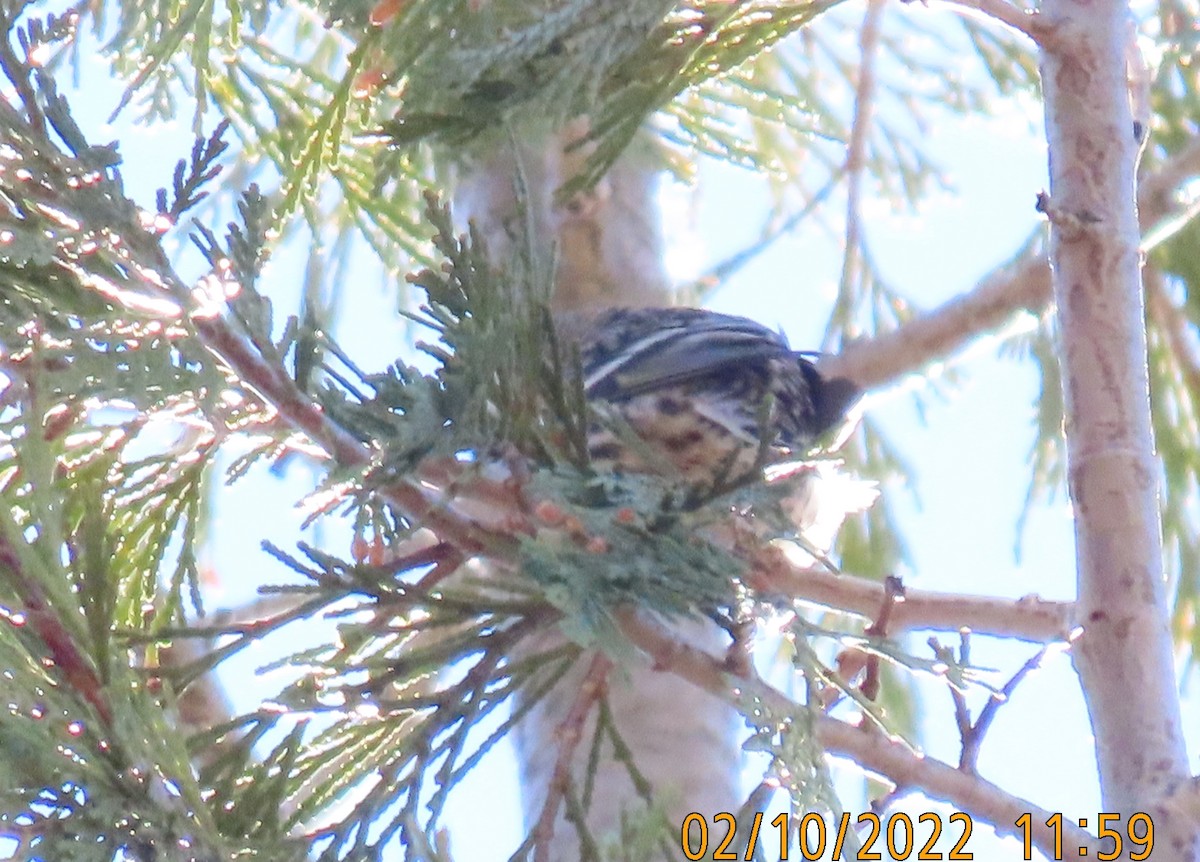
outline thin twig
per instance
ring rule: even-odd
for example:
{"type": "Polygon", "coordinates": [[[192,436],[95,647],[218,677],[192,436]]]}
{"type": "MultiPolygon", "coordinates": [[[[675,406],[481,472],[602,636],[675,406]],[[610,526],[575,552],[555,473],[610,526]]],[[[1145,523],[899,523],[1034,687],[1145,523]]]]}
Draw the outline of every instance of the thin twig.
{"type": "MultiPolygon", "coordinates": [[[[239,380],[275,409],[286,422],[304,433],[342,467],[367,468],[374,455],[374,450],[360,441],[335,422],[307,395],[300,389],[282,367],[272,364],[256,350],[249,340],[235,331],[229,321],[220,317],[193,317],[193,324],[204,345],[227,364],[239,380]]],[[[413,480],[401,480],[383,488],[383,494],[409,516],[433,530],[441,540],[452,542],[464,553],[471,554],[487,550],[490,555],[503,558],[511,555],[518,541],[511,535],[484,532],[468,518],[453,512],[443,494],[434,493],[413,480]]],[[[510,508],[515,517],[519,512],[519,507],[514,505],[510,508]]]]}
{"type": "Polygon", "coordinates": [[[971,774],[977,774],[977,762],[983,739],[1001,706],[1006,703],[1022,680],[1030,673],[1039,667],[1049,648],[1045,645],[1021,667],[1005,684],[999,692],[994,692],[984,706],[966,738],[960,756],[959,768],[971,774]]]}
{"type": "Polygon", "coordinates": [[[1193,345],[1192,326],[1183,310],[1176,306],[1166,293],[1162,272],[1155,265],[1148,265],[1142,270],[1147,296],[1147,302],[1151,317],[1165,337],[1169,349],[1189,389],[1193,392],[1200,392],[1200,354],[1193,345]]]}
{"type": "MultiPolygon", "coordinates": [[[[873,622],[864,629],[864,635],[873,638],[886,638],[889,633],[889,625],[895,611],[905,600],[906,589],[898,576],[890,575],[883,582],[884,593],[880,608],[873,622]]],[[[864,696],[871,700],[876,700],[881,683],[880,676],[880,656],[872,652],[867,654],[865,665],[865,675],[860,690],[864,696]]]]}
{"type": "MultiPolygon", "coordinates": [[[[953,684],[949,689],[954,707],[956,724],[959,731],[961,746],[959,768],[972,774],[977,774],[976,766],[979,744],[972,745],[973,728],[965,692],[953,684]],[[973,753],[969,758],[967,754],[968,749],[972,749],[973,753]]],[[[957,662],[964,667],[970,666],[970,643],[971,633],[963,630],[960,634],[960,648],[957,662]]],[[[931,638],[930,643],[936,655],[943,647],[931,638]]]]}
{"type": "Polygon", "coordinates": [[[878,613],[874,621],[864,630],[864,634],[869,637],[887,638],[889,632],[889,625],[896,609],[900,605],[906,600],[907,589],[900,578],[894,575],[889,575],[883,582],[883,596],[878,613]]]}
{"type": "Polygon", "coordinates": [[[0,9],[0,30],[4,31],[4,36],[0,41],[0,68],[15,88],[25,108],[25,118],[39,137],[46,137],[46,126],[45,119],[38,104],[36,93],[30,79],[30,69],[27,61],[22,61],[16,54],[8,37],[13,28],[6,9],[0,9]]]}
{"type": "MultiPolygon", "coordinates": [[[[46,667],[54,672],[71,690],[76,692],[91,706],[106,725],[112,725],[113,713],[105,694],[104,686],[91,660],[80,650],[77,637],[67,630],[44,590],[23,568],[21,560],[4,535],[0,533],[0,566],[22,602],[25,619],[21,624],[27,624],[38,636],[48,651],[46,667]]],[[[15,614],[9,614],[9,622],[15,622],[15,614]]]]}
{"type": "Polygon", "coordinates": [[[823,186],[810,196],[804,206],[777,224],[765,226],[755,241],[718,262],[691,282],[677,289],[682,296],[702,301],[718,287],[723,284],[773,246],[776,241],[792,232],[822,204],[838,186],[845,174],[845,165],[832,171],[823,186]]]}
{"type": "MultiPolygon", "coordinates": [[[[867,770],[885,776],[899,786],[919,787],[931,798],[942,800],[993,826],[999,834],[1016,834],[1015,821],[1025,813],[1032,814],[1033,828],[1030,837],[1033,844],[1052,859],[1058,840],[1072,847],[1087,848],[1087,855],[1093,855],[1102,847],[1095,837],[1066,821],[1059,835],[1044,825],[1051,812],[1010,794],[990,782],[915,752],[902,740],[820,714],[813,718],[818,739],[829,753],[847,756],[867,770]]],[[[618,618],[626,637],[651,657],[654,669],[680,676],[728,703],[741,705],[749,698],[761,701],[768,710],[789,714],[800,708],[785,694],[757,677],[734,677],[725,671],[720,660],[673,637],[662,625],[632,612],[618,618]]]]}
{"type": "MultiPolygon", "coordinates": [[[[882,16],[886,6],[886,0],[869,0],[859,35],[860,58],[853,114],[845,161],[846,191],[847,196],[843,262],[838,291],[838,305],[844,307],[850,302],[862,262],[862,230],[860,212],[861,187],[866,165],[866,150],[871,131],[876,85],[875,64],[881,32],[882,16]]],[[[834,309],[836,317],[841,309],[834,309]]],[[[826,350],[833,345],[826,344],[826,350]]]]}
{"type": "Polygon", "coordinates": [[[289,424],[302,431],[325,450],[339,465],[347,467],[365,466],[371,460],[371,450],[331,420],[314,401],[300,390],[282,368],[267,361],[250,343],[248,339],[235,332],[227,320],[219,317],[193,317],[193,324],[206,347],[229,365],[243,383],[249,386],[267,403],[274,407],[289,424]]]}
{"type": "Polygon", "coordinates": [[[555,731],[558,750],[545,801],[532,832],[535,862],[549,862],[555,825],[559,811],[571,784],[573,754],[583,736],[584,725],[593,707],[604,695],[607,685],[607,676],[613,665],[608,657],[598,651],[581,681],[575,699],[555,731]]]}

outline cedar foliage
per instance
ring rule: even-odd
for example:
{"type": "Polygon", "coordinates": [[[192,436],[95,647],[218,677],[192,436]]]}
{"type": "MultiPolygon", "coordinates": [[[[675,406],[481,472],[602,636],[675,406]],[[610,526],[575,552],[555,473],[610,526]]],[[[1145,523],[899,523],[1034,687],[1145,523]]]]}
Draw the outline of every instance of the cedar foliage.
{"type": "MultiPolygon", "coordinates": [[[[297,4],[148,0],[47,10],[34,3],[5,2],[0,62],[11,88],[0,102],[0,500],[0,659],[10,700],[0,714],[0,822],[22,840],[21,859],[367,859],[402,845],[407,858],[444,859],[436,837],[446,797],[522,716],[503,712],[518,689],[537,699],[591,645],[622,658],[615,608],[632,603],[668,616],[707,615],[731,626],[762,598],[746,591],[741,561],[694,537],[731,507],[775,512],[778,486],[725,487],[697,497],[663,480],[595,475],[580,440],[589,416],[544,311],[554,254],[527,237],[497,266],[472,234],[459,235],[436,193],[446,167],[512,135],[590,115],[587,167],[561,194],[593,184],[642,130],[665,143],[664,165],[687,178],[702,155],[726,159],[777,179],[779,208],[763,237],[829,218],[823,201],[842,184],[857,58],[844,45],[859,21],[832,2],[756,4],[426,0],[297,4]],[[312,518],[350,519],[358,535],[353,549],[265,547],[281,573],[269,613],[251,622],[206,617],[198,559],[213,481],[234,481],[259,460],[311,457],[327,472],[312,518]],[[366,248],[391,273],[411,272],[432,372],[400,360],[383,371],[360,370],[352,348],[331,338],[332,308],[308,296],[303,307],[277,313],[262,268],[275,248],[308,242],[330,283],[346,258],[366,248]],[[120,144],[93,144],[60,89],[83,52],[99,50],[125,90],[118,109],[148,124],[182,116],[199,134],[155,202],[132,202],[123,189],[120,144]],[[504,497],[514,479],[613,551],[596,555],[569,533],[533,538],[477,529],[462,547],[411,541],[453,506],[445,498],[414,514],[411,491],[422,469],[504,497]],[[315,617],[333,620],[335,636],[278,662],[301,672],[258,710],[199,728],[180,718],[186,691],[221,661],[271,633],[315,617]],[[435,580],[471,553],[505,563],[490,579],[435,580]],[[563,626],[572,642],[511,660],[516,645],[549,626],[563,626]],[[186,277],[163,245],[188,235],[202,254],[186,277]],[[482,739],[477,729],[492,714],[504,716],[482,739]]],[[[968,18],[936,25],[900,9],[879,48],[882,60],[911,74],[881,76],[864,166],[883,194],[912,205],[940,180],[922,148],[920,130],[935,107],[968,113],[1036,86],[1030,52],[999,26],[968,18]],[[953,75],[962,54],[974,55],[985,75],[953,75]],[[940,50],[913,49],[917,35],[940,50]]],[[[812,696],[785,717],[746,703],[756,747],[770,752],[799,807],[838,810],[816,741],[802,730],[823,689],[845,685],[827,664],[837,645],[852,643],[910,670],[936,670],[961,687],[973,676],[948,650],[929,661],[834,613],[793,623],[794,661],[812,696]]],[[[1195,407],[1200,377],[1188,341],[1152,319],[1151,358],[1179,643],[1196,643],[1195,407]]],[[[1192,48],[1163,28],[1165,53],[1152,91],[1157,120],[1147,171],[1194,145],[1192,48]]],[[[829,319],[829,343],[901,326],[915,311],[878,271],[860,237],[856,278],[844,282],[829,319]]],[[[1044,372],[1030,499],[1062,485],[1061,412],[1049,321],[1008,343],[1044,372]]],[[[847,572],[877,576],[894,567],[903,550],[882,506],[845,530],[838,555],[847,572]]],[[[1192,321],[1192,211],[1157,234],[1151,256],[1169,280],[1166,302],[1192,321]]],[[[849,468],[878,479],[903,470],[897,452],[869,423],[846,454],[849,468]]],[[[907,731],[849,687],[842,693],[890,731],[907,731]]],[[[590,744],[624,750],[618,725],[602,719],[590,744]]],[[[1197,11],[1163,1],[1160,20],[1192,20],[1197,11]]],[[[1042,253],[1038,235],[1023,254],[1042,253]]]]}

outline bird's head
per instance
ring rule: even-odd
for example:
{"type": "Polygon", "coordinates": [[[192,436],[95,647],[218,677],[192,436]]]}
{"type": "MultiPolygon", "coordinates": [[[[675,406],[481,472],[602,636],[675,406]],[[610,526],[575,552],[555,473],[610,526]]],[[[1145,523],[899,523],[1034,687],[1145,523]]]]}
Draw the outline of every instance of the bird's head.
{"type": "Polygon", "coordinates": [[[840,427],[830,448],[835,449],[841,445],[857,423],[858,416],[855,408],[863,394],[863,390],[850,379],[842,377],[825,378],[814,364],[802,355],[797,355],[797,360],[809,389],[814,415],[814,438],[824,438],[832,429],[840,427]]]}

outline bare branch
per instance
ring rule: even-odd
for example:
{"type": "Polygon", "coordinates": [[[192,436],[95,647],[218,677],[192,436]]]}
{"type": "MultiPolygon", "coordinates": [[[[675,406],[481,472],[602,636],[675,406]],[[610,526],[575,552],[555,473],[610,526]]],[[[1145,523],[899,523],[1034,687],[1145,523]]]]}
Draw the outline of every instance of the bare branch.
{"type": "MultiPolygon", "coordinates": [[[[846,344],[839,355],[824,357],[820,367],[825,374],[850,378],[867,390],[887,386],[933,362],[946,359],[982,333],[1000,329],[1022,312],[1042,313],[1052,299],[1049,264],[1043,253],[1032,252],[986,276],[976,287],[892,331],[846,344]]],[[[1174,217],[1180,208],[1175,196],[1180,184],[1200,173],[1200,138],[1195,139],[1139,181],[1138,208],[1143,233],[1152,231],[1162,220],[1174,217]]]]}
{"type": "Polygon", "coordinates": [[[875,389],[892,383],[956,352],[978,335],[1001,328],[1022,310],[1040,312],[1048,303],[1051,291],[1049,266],[1044,256],[1037,255],[1022,259],[989,275],[974,289],[950,300],[941,306],[891,331],[847,344],[840,354],[823,358],[820,367],[825,375],[850,378],[865,389],[875,389]]]}
{"type": "MultiPolygon", "coordinates": [[[[1006,703],[1022,680],[1031,672],[1039,667],[1049,648],[1045,645],[1021,667],[1006,683],[1000,691],[993,692],[974,723],[971,721],[964,693],[957,688],[950,689],[954,704],[956,723],[958,727],[962,745],[958,768],[970,774],[978,774],[978,759],[983,740],[1000,707],[1006,703]]],[[[970,665],[970,633],[963,632],[957,662],[962,665],[970,665]]],[[[935,654],[953,660],[952,651],[942,645],[934,638],[930,638],[929,643],[935,654]]]]}
{"type": "MultiPolygon", "coordinates": [[[[941,800],[990,824],[1001,834],[1016,834],[1015,821],[1025,813],[1033,814],[1032,843],[1050,858],[1055,858],[1055,834],[1044,824],[1052,813],[1009,794],[992,783],[921,755],[901,740],[833,718],[818,715],[815,727],[819,739],[829,753],[849,757],[867,770],[882,775],[899,786],[918,787],[929,797],[941,800]]],[[[726,672],[719,660],[670,636],[662,626],[632,612],[620,618],[622,629],[632,642],[649,655],[656,670],[672,673],[729,702],[742,704],[747,697],[762,701],[768,708],[786,714],[799,708],[788,696],[756,677],[738,678],[726,672]]],[[[1093,855],[1102,847],[1094,837],[1065,820],[1061,840],[1068,846],[1088,847],[1088,855],[1093,855]]]]}
{"type": "Polygon", "coordinates": [[[999,708],[1006,703],[1022,680],[1030,673],[1040,667],[1049,647],[1043,647],[1022,665],[1020,669],[1010,678],[999,692],[992,694],[973,726],[971,734],[966,741],[960,762],[960,768],[973,773],[977,772],[977,760],[984,736],[998,713],[999,708]]]}
{"type": "MultiPolygon", "coordinates": [[[[969,812],[974,820],[988,822],[1001,835],[1016,835],[1015,822],[1025,814],[1032,814],[1031,842],[1048,858],[1055,858],[1056,836],[1045,824],[1052,812],[1006,792],[993,783],[914,752],[900,740],[827,717],[820,717],[817,723],[818,736],[829,753],[849,757],[865,769],[883,775],[899,786],[919,788],[923,794],[950,804],[957,810],[969,812]]],[[[1093,856],[1103,845],[1085,830],[1064,819],[1062,841],[1067,846],[1087,849],[1087,856],[1093,856]]]]}
{"type": "Polygon", "coordinates": [[[301,391],[282,368],[267,361],[246,338],[237,333],[226,319],[219,317],[193,317],[192,322],[206,347],[226,363],[237,374],[238,378],[278,411],[289,424],[302,431],[327,452],[332,459],[342,466],[363,466],[371,460],[371,450],[329,419],[315,402],[301,391]]]}
{"type": "MultiPolygon", "coordinates": [[[[1032,594],[1016,600],[906,589],[902,600],[890,610],[888,625],[892,632],[915,629],[957,631],[966,628],[978,633],[1042,643],[1067,640],[1073,627],[1074,605],[1070,602],[1047,601],[1032,594]]],[[[779,548],[770,548],[754,556],[749,581],[755,588],[767,594],[778,594],[843,610],[869,618],[878,612],[886,597],[884,584],[863,578],[808,568],[794,563],[779,548]]]]}

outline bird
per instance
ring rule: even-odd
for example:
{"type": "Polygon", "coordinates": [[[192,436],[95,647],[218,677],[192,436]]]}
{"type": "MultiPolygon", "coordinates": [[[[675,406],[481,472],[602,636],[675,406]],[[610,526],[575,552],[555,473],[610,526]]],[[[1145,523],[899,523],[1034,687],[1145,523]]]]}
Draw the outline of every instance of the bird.
{"type": "Polygon", "coordinates": [[[823,376],[808,353],[792,350],[784,336],[748,318],[695,308],[619,308],[595,312],[561,312],[554,317],[558,343],[578,351],[582,387],[588,402],[620,420],[592,424],[586,438],[592,465],[619,471],[677,474],[691,482],[718,481],[722,472],[729,476],[745,475],[769,462],[802,459],[837,426],[842,425],[862,393],[858,386],[846,378],[823,376]],[[639,439],[631,446],[630,429],[639,439]]]}

